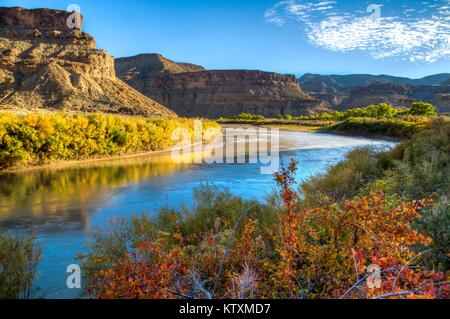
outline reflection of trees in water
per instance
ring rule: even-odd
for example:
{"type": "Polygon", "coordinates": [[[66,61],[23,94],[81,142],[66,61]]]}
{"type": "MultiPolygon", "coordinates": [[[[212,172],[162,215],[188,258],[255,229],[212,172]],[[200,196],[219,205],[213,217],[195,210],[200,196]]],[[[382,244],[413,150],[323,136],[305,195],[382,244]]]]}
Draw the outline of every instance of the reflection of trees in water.
{"type": "Polygon", "coordinates": [[[0,175],[0,230],[33,225],[43,225],[47,228],[57,224],[64,223],[66,227],[81,227],[85,230],[89,225],[89,215],[100,207],[101,203],[107,200],[114,194],[114,189],[130,184],[136,184],[154,177],[171,174],[178,170],[187,167],[171,163],[167,156],[159,156],[155,157],[122,159],[113,161],[88,163],[69,168],[61,168],[47,169],[11,174],[0,175]]]}

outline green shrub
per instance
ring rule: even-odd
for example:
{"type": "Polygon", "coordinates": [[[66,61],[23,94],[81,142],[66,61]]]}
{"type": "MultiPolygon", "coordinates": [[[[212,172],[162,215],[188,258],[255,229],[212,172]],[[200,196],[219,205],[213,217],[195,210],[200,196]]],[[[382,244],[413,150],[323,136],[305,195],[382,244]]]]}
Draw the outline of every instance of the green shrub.
{"type": "Polygon", "coordinates": [[[440,118],[431,122],[429,128],[416,135],[413,139],[398,146],[391,154],[396,161],[396,167],[391,178],[397,182],[397,192],[401,192],[407,196],[422,197],[432,193],[446,193],[450,188],[450,121],[444,118],[440,118]]]}
{"type": "Polygon", "coordinates": [[[431,104],[423,102],[414,102],[412,105],[410,112],[411,115],[420,116],[433,116],[437,115],[437,112],[435,107],[431,104]]]}
{"type": "MultiPolygon", "coordinates": [[[[301,186],[307,203],[315,203],[339,201],[345,198],[351,197],[357,193],[365,195],[371,192],[383,191],[390,195],[398,195],[405,198],[420,198],[430,196],[430,194],[446,195],[450,187],[450,121],[442,117],[428,123],[427,129],[423,129],[410,140],[402,143],[389,152],[378,152],[373,149],[362,148],[351,152],[344,161],[331,168],[327,173],[313,177],[301,186]]],[[[344,123],[360,123],[361,119],[352,119],[344,123]]]]}
{"type": "Polygon", "coordinates": [[[37,275],[37,267],[41,259],[41,247],[35,243],[34,237],[15,238],[7,234],[0,234],[0,299],[27,299],[32,297],[33,293],[32,285],[37,275]]]}
{"type": "Polygon", "coordinates": [[[286,120],[291,121],[295,118],[291,115],[287,114],[278,114],[277,113],[276,118],[280,120],[286,120]]]}
{"type": "Polygon", "coordinates": [[[365,118],[351,118],[326,128],[327,131],[338,131],[367,135],[387,136],[401,138],[410,138],[419,132],[425,129],[429,126],[430,122],[427,118],[415,118],[411,121],[400,119],[387,119],[365,118]]]}
{"type": "MultiPolygon", "coordinates": [[[[238,227],[236,234],[236,242],[243,233],[243,226],[250,221],[257,221],[258,228],[264,233],[268,232],[277,227],[280,210],[274,199],[268,200],[268,205],[252,200],[245,200],[227,191],[221,191],[212,186],[204,185],[195,191],[193,198],[195,206],[191,209],[186,207],[179,210],[161,208],[153,219],[145,215],[133,217],[129,220],[115,220],[105,228],[97,230],[92,236],[92,240],[90,244],[91,249],[88,254],[79,256],[83,261],[83,269],[84,277],[88,278],[102,270],[111,268],[128,254],[135,252],[134,248],[140,241],[149,240],[163,242],[169,247],[178,241],[176,234],[183,238],[188,238],[191,242],[199,244],[202,240],[201,234],[213,233],[218,238],[227,238],[237,223],[238,227]]],[[[197,253],[198,247],[192,246],[193,254],[197,253]]]]}
{"type": "Polygon", "coordinates": [[[401,114],[401,110],[398,109],[386,103],[381,103],[378,105],[373,105],[363,108],[356,108],[350,109],[344,112],[335,111],[333,112],[325,112],[320,114],[300,116],[294,119],[301,120],[316,120],[329,121],[331,120],[340,121],[351,118],[375,118],[379,119],[381,118],[390,119],[395,118],[401,114]]]}
{"type": "Polygon", "coordinates": [[[307,181],[301,185],[301,190],[304,197],[305,205],[310,206],[326,203],[330,203],[352,198],[358,191],[363,186],[371,180],[380,175],[382,171],[379,160],[382,156],[376,149],[367,147],[354,150],[348,154],[345,160],[330,168],[326,173],[312,177],[307,181]]]}
{"type": "Polygon", "coordinates": [[[259,120],[263,120],[266,118],[262,115],[256,115],[248,113],[242,113],[237,116],[233,118],[239,120],[257,121],[259,120]]]}
{"type": "Polygon", "coordinates": [[[378,105],[374,105],[364,108],[357,108],[348,110],[344,114],[344,118],[364,117],[375,118],[395,118],[398,113],[398,110],[390,105],[385,103],[382,103],[378,105]]]}
{"type": "Polygon", "coordinates": [[[433,240],[432,246],[427,248],[432,250],[424,257],[429,257],[431,263],[441,270],[450,270],[450,200],[446,197],[442,197],[438,203],[434,207],[423,212],[422,217],[418,223],[418,230],[431,237],[433,240]]]}

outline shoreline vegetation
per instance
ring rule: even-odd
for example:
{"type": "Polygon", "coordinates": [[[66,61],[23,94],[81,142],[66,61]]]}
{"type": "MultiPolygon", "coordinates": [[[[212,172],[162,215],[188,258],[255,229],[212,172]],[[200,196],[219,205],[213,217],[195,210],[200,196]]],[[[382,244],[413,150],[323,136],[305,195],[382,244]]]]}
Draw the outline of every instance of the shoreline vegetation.
{"type": "MultiPolygon", "coordinates": [[[[2,170],[0,170],[0,176],[4,174],[10,174],[32,172],[32,171],[64,169],[68,168],[79,167],[77,166],[83,167],[89,164],[106,163],[122,160],[128,160],[144,158],[158,157],[167,155],[171,155],[172,149],[167,147],[166,149],[154,151],[142,152],[120,155],[112,155],[101,157],[91,157],[86,159],[80,160],[67,160],[55,161],[45,164],[22,167],[14,167],[2,170]]],[[[206,145],[210,142],[206,141],[201,143],[195,143],[191,144],[191,148],[201,144],[206,145]]]]}
{"type": "Polygon", "coordinates": [[[265,118],[264,116],[245,113],[229,118],[221,118],[216,121],[220,124],[250,125],[263,126],[310,132],[330,133],[357,136],[361,136],[402,139],[403,140],[409,139],[416,134],[429,127],[432,119],[438,115],[433,105],[421,102],[416,102],[411,109],[400,109],[384,103],[363,108],[357,108],[342,112],[338,111],[330,112],[314,115],[307,115],[295,117],[287,114],[281,115],[277,115],[276,118],[265,118]]]}
{"type": "MultiPolygon", "coordinates": [[[[67,166],[85,162],[102,161],[122,157],[137,157],[165,152],[176,143],[171,140],[173,129],[186,128],[193,135],[193,119],[176,118],[170,119],[161,119],[116,115],[97,114],[53,113],[17,114],[5,111],[0,113],[0,173],[43,168],[67,166]]],[[[262,116],[245,113],[229,119],[208,120],[202,119],[202,131],[212,128],[220,128],[220,125],[246,125],[263,126],[287,130],[398,139],[404,140],[429,127],[432,117],[437,115],[434,108],[431,104],[416,102],[411,110],[397,109],[387,104],[382,104],[342,112],[338,111],[313,115],[294,117],[287,115],[280,115],[275,119],[267,119],[262,116]]]]}
{"type": "MultiPolygon", "coordinates": [[[[194,119],[173,118],[169,119],[136,117],[116,115],[94,114],[65,114],[61,113],[17,115],[9,112],[0,112],[0,173],[28,169],[33,169],[50,165],[59,166],[85,162],[106,160],[118,157],[131,157],[166,152],[179,141],[172,139],[172,133],[177,129],[183,129],[193,137],[194,131],[194,119]]],[[[212,128],[221,128],[215,121],[202,119],[202,131],[212,128]]]]}

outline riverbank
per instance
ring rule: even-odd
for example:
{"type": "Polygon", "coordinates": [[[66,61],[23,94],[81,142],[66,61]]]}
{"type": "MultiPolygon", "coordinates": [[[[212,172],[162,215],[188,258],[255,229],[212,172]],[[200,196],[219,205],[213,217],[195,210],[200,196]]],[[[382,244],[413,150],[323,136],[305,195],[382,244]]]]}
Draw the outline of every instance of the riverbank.
{"type": "MultiPolygon", "coordinates": [[[[70,168],[80,166],[87,166],[88,164],[92,164],[106,162],[112,162],[118,160],[124,160],[141,158],[158,157],[167,155],[168,157],[172,151],[171,149],[166,149],[164,150],[156,151],[152,151],[140,153],[117,155],[103,157],[84,159],[86,160],[72,160],[70,161],[66,160],[39,165],[20,167],[16,167],[3,170],[0,171],[0,176],[4,174],[9,174],[29,172],[48,169],[59,169],[70,168]]],[[[192,144],[192,148],[193,147],[198,144],[192,144]]]]}
{"type": "MultiPolygon", "coordinates": [[[[63,160],[40,165],[27,166],[21,167],[14,167],[6,169],[0,171],[0,175],[10,174],[31,172],[45,170],[52,170],[65,169],[79,167],[96,166],[96,164],[113,164],[120,161],[123,165],[123,161],[138,159],[152,160],[160,163],[170,161],[168,162],[173,162],[171,158],[173,148],[169,148],[164,150],[144,152],[128,154],[121,154],[101,157],[97,157],[81,160],[63,160]]],[[[276,128],[286,132],[320,133],[317,129],[310,127],[302,127],[283,125],[278,126],[276,125],[261,126],[249,125],[238,125],[228,124],[222,126],[223,129],[232,128],[248,128],[255,127],[276,128]]],[[[189,146],[193,149],[199,145],[207,146],[212,142],[208,141],[209,142],[194,143],[189,146]]],[[[394,141],[394,139],[379,138],[382,140],[394,141]]],[[[333,134],[338,135],[345,136],[345,134],[333,134]]]]}
{"type": "MultiPolygon", "coordinates": [[[[141,156],[166,152],[181,141],[173,138],[174,133],[179,133],[175,137],[194,138],[195,130],[199,130],[203,133],[210,128],[220,129],[220,125],[210,120],[201,120],[201,127],[196,127],[195,119],[176,118],[170,119],[134,117],[116,115],[94,114],[83,114],[43,113],[22,115],[6,112],[0,112],[0,171],[12,171],[44,167],[50,165],[58,166],[84,162],[108,160],[118,157],[141,156]]],[[[215,136],[205,137],[202,133],[204,143],[215,136]]]]}
{"type": "MultiPolygon", "coordinates": [[[[419,132],[428,128],[431,122],[435,117],[415,117],[411,116],[400,119],[374,118],[360,117],[362,118],[351,118],[340,121],[299,120],[271,119],[238,120],[232,119],[221,119],[217,122],[222,125],[247,125],[276,128],[285,130],[305,132],[328,133],[337,134],[347,136],[379,138],[393,140],[407,140],[419,132]]],[[[446,120],[448,117],[442,116],[446,120]]]]}
{"type": "Polygon", "coordinates": [[[261,115],[246,113],[230,118],[222,118],[217,121],[221,124],[242,124],[262,126],[285,127],[290,130],[319,132],[339,134],[349,136],[359,136],[381,138],[393,138],[403,140],[411,139],[416,134],[428,128],[432,120],[442,118],[447,121],[449,116],[437,114],[436,110],[433,105],[419,102],[413,102],[411,109],[397,108],[385,103],[370,106],[363,108],[356,108],[345,111],[336,111],[299,116],[294,116],[287,114],[280,114],[275,118],[266,118],[261,115]]]}
{"type": "Polygon", "coordinates": [[[337,121],[300,121],[294,120],[272,119],[250,119],[246,120],[240,119],[218,119],[217,122],[222,125],[242,125],[263,126],[286,129],[291,130],[303,131],[307,132],[319,130],[321,128],[333,125],[337,123],[337,121]]]}

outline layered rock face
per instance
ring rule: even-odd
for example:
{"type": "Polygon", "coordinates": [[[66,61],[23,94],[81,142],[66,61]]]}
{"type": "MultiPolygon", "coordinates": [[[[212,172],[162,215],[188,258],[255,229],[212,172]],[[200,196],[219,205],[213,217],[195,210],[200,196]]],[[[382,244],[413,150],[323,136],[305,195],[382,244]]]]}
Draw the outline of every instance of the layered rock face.
{"type": "Polygon", "coordinates": [[[0,8],[0,109],[21,110],[35,110],[39,109],[102,112],[152,116],[176,116],[173,112],[128,86],[115,76],[114,58],[103,51],[97,49],[93,38],[76,28],[71,29],[67,25],[67,20],[73,13],[55,10],[43,9],[29,10],[16,7],[12,8],[0,8]]]}
{"type": "Polygon", "coordinates": [[[155,78],[149,91],[154,99],[169,106],[177,113],[187,116],[203,116],[213,118],[233,116],[244,112],[272,117],[281,114],[301,115],[320,111],[325,109],[319,102],[302,91],[295,77],[258,71],[206,71],[202,72],[171,74],[162,74],[155,78]]]}
{"type": "Polygon", "coordinates": [[[295,76],[258,71],[231,70],[227,71],[207,71],[197,65],[176,63],[157,55],[143,55],[141,56],[116,60],[116,70],[119,77],[126,82],[149,97],[167,106],[182,116],[196,116],[213,118],[233,116],[245,112],[273,117],[278,114],[286,114],[299,115],[328,110],[324,104],[303,92],[295,76]]]}
{"type": "Polygon", "coordinates": [[[432,103],[438,108],[440,112],[450,112],[450,107],[449,103],[450,97],[450,74],[444,73],[418,79],[414,79],[386,76],[360,75],[332,76],[324,76],[311,74],[307,74],[299,80],[303,88],[310,94],[322,100],[330,107],[335,109],[344,110],[357,107],[364,107],[383,102],[387,102],[397,106],[410,107],[413,102],[418,101],[422,101],[432,103]]]}

